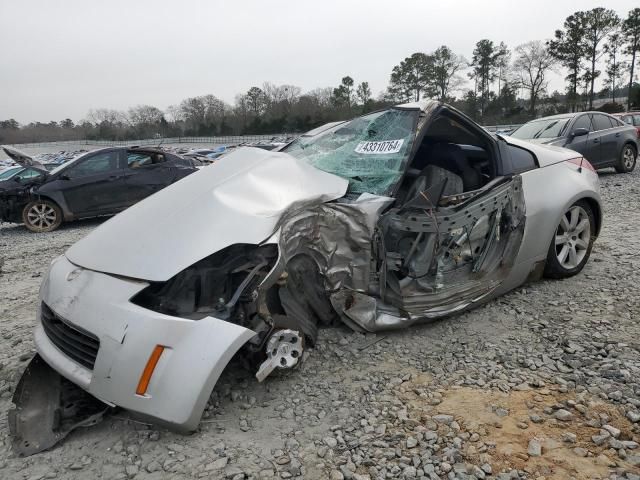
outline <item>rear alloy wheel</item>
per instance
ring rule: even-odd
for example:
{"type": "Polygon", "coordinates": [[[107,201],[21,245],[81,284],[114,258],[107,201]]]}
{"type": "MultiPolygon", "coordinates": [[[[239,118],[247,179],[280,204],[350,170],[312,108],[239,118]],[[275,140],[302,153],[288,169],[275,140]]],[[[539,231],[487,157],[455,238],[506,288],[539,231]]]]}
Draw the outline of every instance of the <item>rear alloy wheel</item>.
{"type": "Polygon", "coordinates": [[[31,202],[24,207],[22,215],[23,222],[28,229],[33,232],[49,232],[58,228],[62,222],[62,213],[59,207],[53,202],[46,200],[39,200],[31,202]]]}
{"type": "Polygon", "coordinates": [[[583,201],[579,201],[568,209],[563,215],[557,228],[549,249],[544,274],[550,278],[566,278],[575,275],[581,271],[588,260],[592,249],[596,225],[593,213],[589,205],[583,201]]]}
{"type": "Polygon", "coordinates": [[[637,153],[633,146],[627,143],[623,148],[620,156],[619,161],[615,168],[618,173],[627,173],[633,171],[635,167],[637,153]]]}

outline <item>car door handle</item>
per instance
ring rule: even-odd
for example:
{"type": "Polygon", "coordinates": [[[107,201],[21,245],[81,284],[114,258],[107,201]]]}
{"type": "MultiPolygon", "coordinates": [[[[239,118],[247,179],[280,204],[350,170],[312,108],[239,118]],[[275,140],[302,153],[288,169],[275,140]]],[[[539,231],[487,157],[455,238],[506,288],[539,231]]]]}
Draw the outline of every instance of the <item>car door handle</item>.
{"type": "Polygon", "coordinates": [[[617,133],[616,134],[615,136],[617,137],[620,137],[621,133],[619,132],[617,133]]]}
{"type": "Polygon", "coordinates": [[[113,180],[121,178],[123,178],[119,175],[111,175],[107,178],[109,178],[109,180],[113,180]]]}
{"type": "Polygon", "coordinates": [[[599,143],[600,140],[597,138],[592,141],[595,143],[599,143]]]}

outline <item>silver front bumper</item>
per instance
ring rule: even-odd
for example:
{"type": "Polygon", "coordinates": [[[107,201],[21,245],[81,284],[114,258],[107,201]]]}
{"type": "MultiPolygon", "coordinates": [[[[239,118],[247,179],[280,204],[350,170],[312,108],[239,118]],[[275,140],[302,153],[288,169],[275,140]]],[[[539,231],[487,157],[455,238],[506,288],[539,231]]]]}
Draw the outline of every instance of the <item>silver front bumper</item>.
{"type": "Polygon", "coordinates": [[[105,403],[119,406],[181,430],[192,430],[196,428],[211,392],[220,374],[231,358],[255,333],[243,327],[212,317],[196,321],[164,315],[138,306],[130,302],[131,298],[149,284],[145,282],[122,278],[79,268],[62,256],[54,261],[41,287],[40,300],[67,324],[88,332],[99,339],[100,344],[93,370],[81,365],[68,356],[53,343],[40,322],[34,331],[37,351],[49,365],[65,377],[105,403]],[[151,354],[157,345],[165,346],[144,396],[135,394],[138,383],[151,354]]]}

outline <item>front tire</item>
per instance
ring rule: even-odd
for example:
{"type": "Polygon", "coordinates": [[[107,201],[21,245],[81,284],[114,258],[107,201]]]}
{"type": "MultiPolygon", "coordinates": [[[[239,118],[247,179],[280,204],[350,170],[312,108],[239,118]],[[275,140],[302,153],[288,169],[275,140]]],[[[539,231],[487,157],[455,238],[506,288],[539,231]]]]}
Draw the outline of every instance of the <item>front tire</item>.
{"type": "Polygon", "coordinates": [[[616,172],[621,173],[628,173],[634,170],[636,163],[637,153],[634,147],[630,144],[626,144],[622,149],[618,163],[615,167],[616,172]]]}
{"type": "Polygon", "coordinates": [[[583,269],[589,258],[595,238],[596,224],[593,212],[587,201],[581,200],[572,205],[562,216],[559,224],[556,228],[554,236],[549,247],[544,273],[545,277],[558,279],[571,277],[577,274],[583,269]]]}
{"type": "Polygon", "coordinates": [[[48,200],[42,200],[32,201],[25,206],[22,213],[22,220],[27,229],[33,232],[39,233],[52,231],[58,228],[62,222],[62,213],[60,208],[54,203],[48,200]]]}

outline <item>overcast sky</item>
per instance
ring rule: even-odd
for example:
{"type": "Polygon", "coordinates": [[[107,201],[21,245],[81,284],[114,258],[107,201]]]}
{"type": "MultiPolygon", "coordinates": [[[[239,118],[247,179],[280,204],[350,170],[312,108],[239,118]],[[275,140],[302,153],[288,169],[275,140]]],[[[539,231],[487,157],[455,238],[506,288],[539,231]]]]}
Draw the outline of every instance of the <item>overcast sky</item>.
{"type": "MultiPolygon", "coordinates": [[[[83,119],[90,108],[126,109],[136,104],[150,104],[163,109],[187,97],[211,93],[230,103],[237,94],[265,81],[298,85],[304,90],[337,85],[345,74],[370,83],[374,96],[386,88],[392,67],[414,51],[430,52],[444,43],[469,60],[476,41],[483,38],[506,42],[510,48],[530,40],[550,38],[570,13],[599,6],[614,8],[622,17],[637,5],[637,0],[535,0],[529,1],[495,0],[428,1],[424,0],[235,0],[224,1],[113,0],[0,0],[0,119],[14,118],[20,122],[59,120],[64,118],[83,119]]],[[[555,77],[550,87],[563,89],[562,74],[555,77]]]]}

